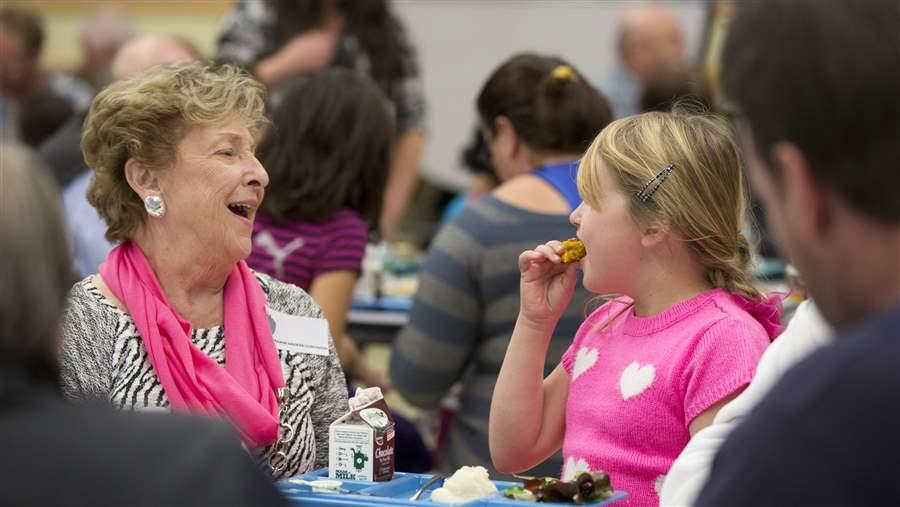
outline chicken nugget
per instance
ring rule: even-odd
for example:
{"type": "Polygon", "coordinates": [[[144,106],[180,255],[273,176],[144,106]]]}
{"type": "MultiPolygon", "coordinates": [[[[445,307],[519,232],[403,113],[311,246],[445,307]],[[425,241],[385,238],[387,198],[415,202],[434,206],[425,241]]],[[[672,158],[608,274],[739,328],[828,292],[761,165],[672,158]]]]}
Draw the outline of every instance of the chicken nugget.
{"type": "Polygon", "coordinates": [[[578,261],[583,258],[586,254],[585,248],[583,242],[576,238],[571,238],[562,242],[562,246],[564,250],[561,257],[563,263],[568,264],[578,261]]]}

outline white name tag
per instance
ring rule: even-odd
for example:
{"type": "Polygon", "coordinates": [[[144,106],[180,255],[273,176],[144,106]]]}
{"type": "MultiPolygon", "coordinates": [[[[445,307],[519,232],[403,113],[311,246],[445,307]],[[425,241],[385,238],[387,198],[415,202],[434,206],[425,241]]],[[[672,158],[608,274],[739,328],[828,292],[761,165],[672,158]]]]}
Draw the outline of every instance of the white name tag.
{"type": "Polygon", "coordinates": [[[268,308],[269,322],[277,348],[296,353],[303,353],[324,356],[329,354],[328,342],[329,332],[327,320],[314,318],[291,315],[273,310],[268,308]]]}

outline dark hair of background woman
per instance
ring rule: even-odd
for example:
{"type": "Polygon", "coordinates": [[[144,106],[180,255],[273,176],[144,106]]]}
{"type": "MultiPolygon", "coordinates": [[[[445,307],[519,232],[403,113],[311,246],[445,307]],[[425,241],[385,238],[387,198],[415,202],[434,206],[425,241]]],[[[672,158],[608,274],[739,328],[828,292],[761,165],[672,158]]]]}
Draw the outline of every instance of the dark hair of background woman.
{"type": "Polygon", "coordinates": [[[279,37],[283,42],[298,34],[319,27],[329,4],[345,17],[345,31],[355,36],[370,60],[370,74],[376,82],[383,83],[403,73],[403,67],[413,61],[412,54],[413,50],[407,39],[404,28],[392,11],[390,4],[387,0],[270,0],[277,8],[279,37]]]}
{"type": "Polygon", "coordinates": [[[480,128],[475,127],[469,142],[461,149],[460,156],[460,161],[463,167],[468,170],[473,174],[482,174],[488,177],[494,185],[499,184],[499,178],[491,160],[490,148],[480,128]]]}
{"type": "Polygon", "coordinates": [[[260,160],[271,178],[261,210],[272,218],[308,222],[326,221],[340,208],[349,208],[358,212],[371,228],[376,227],[381,211],[384,190],[389,170],[394,131],[386,100],[378,88],[365,76],[350,70],[333,68],[290,84],[286,89],[284,99],[271,114],[271,125],[259,148],[260,160]]]}
{"type": "Polygon", "coordinates": [[[585,151],[595,137],[612,119],[611,109],[604,96],[573,68],[571,77],[554,76],[553,71],[561,66],[570,66],[567,62],[557,57],[548,57],[532,53],[525,53],[516,56],[504,63],[493,72],[482,89],[476,102],[482,123],[495,134],[494,120],[499,116],[507,116],[519,136],[536,151],[547,153],[579,153],[585,151]]]}

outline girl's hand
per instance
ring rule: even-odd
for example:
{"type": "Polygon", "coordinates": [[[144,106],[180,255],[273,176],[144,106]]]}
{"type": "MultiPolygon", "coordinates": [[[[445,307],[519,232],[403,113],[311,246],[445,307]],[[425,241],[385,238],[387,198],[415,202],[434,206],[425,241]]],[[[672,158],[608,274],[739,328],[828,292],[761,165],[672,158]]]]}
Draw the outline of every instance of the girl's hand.
{"type": "Polygon", "coordinates": [[[562,263],[561,254],[563,250],[560,242],[554,240],[519,255],[519,268],[521,273],[520,286],[520,318],[535,328],[543,328],[555,326],[571,300],[577,280],[576,263],[567,265],[562,263]]]}

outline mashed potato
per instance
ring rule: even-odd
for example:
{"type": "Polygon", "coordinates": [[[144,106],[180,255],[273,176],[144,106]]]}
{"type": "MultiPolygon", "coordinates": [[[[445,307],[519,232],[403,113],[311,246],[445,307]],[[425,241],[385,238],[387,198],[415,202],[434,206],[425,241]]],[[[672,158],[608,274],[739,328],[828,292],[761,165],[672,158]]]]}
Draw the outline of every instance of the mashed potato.
{"type": "Polygon", "coordinates": [[[492,495],[498,491],[496,487],[489,479],[488,471],[483,466],[463,466],[444,482],[444,486],[434,491],[431,497],[432,502],[447,504],[459,504],[492,495]]]}

